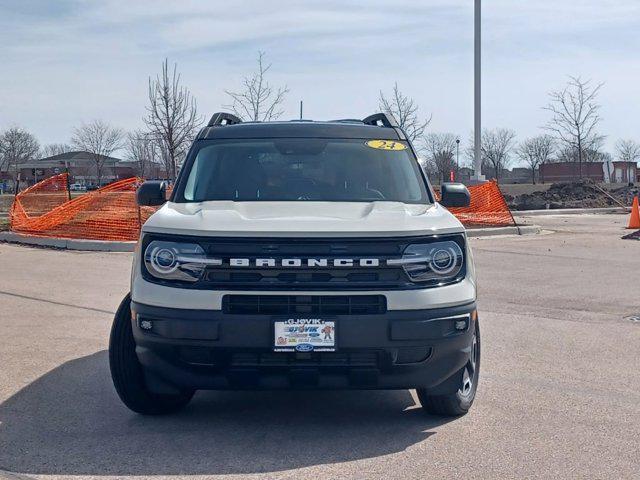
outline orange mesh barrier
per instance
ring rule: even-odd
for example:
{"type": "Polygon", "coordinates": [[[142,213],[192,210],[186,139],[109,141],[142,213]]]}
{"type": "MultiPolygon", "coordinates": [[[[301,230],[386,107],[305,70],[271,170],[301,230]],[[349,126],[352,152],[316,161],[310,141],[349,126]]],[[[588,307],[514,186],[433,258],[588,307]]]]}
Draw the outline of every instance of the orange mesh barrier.
{"type": "Polygon", "coordinates": [[[15,201],[13,208],[19,208],[27,217],[35,217],[40,216],[61,205],[69,200],[67,186],[67,174],[63,173],[46,179],[20,192],[17,197],[21,201],[15,201]]]}
{"type": "Polygon", "coordinates": [[[43,181],[17,195],[11,211],[11,231],[39,236],[83,239],[133,241],[138,239],[140,225],[156,210],[152,208],[138,208],[135,199],[135,192],[142,180],[135,177],[112,183],[95,191],[84,194],[67,201],[66,174],[62,174],[43,181]]]}
{"type": "MultiPolygon", "coordinates": [[[[69,200],[66,186],[67,178],[66,174],[61,174],[42,181],[18,194],[12,207],[10,217],[12,231],[31,235],[81,239],[134,241],[138,239],[140,227],[156,209],[152,207],[138,207],[135,200],[135,192],[142,180],[136,177],[119,181],[69,200]]],[[[471,206],[463,208],[450,208],[451,212],[466,226],[515,226],[515,222],[496,182],[487,182],[482,184],[468,187],[471,194],[471,206]]]]}
{"type": "MultiPolygon", "coordinates": [[[[455,215],[465,226],[515,226],[515,221],[499,188],[495,181],[492,181],[468,187],[471,197],[471,202],[469,207],[455,208],[449,208],[449,211],[455,215]]],[[[436,192],[436,197],[440,198],[439,192],[436,192]]]]}

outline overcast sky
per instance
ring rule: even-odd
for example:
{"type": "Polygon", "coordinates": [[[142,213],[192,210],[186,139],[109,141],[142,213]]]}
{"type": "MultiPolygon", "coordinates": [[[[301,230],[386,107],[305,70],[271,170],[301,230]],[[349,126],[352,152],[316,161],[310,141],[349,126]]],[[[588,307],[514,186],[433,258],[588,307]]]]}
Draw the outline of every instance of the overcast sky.
{"type": "MultiPolygon", "coordinates": [[[[284,119],[296,118],[299,100],[304,100],[306,119],[361,118],[376,110],[379,90],[389,91],[396,80],[402,91],[416,99],[424,115],[434,114],[429,131],[458,133],[466,143],[472,127],[473,77],[473,0],[261,1],[23,0],[1,0],[0,5],[0,130],[15,124],[32,131],[42,143],[68,142],[74,126],[93,119],[102,119],[127,130],[141,127],[147,99],[148,76],[157,74],[164,56],[177,63],[184,82],[197,98],[199,110],[207,117],[226,103],[224,90],[237,88],[243,76],[254,69],[258,50],[264,50],[272,64],[270,82],[290,88],[284,119]]],[[[607,136],[609,150],[619,137],[640,139],[638,108],[640,104],[640,0],[487,0],[483,1],[484,127],[512,127],[521,139],[539,132],[549,116],[541,107],[547,102],[547,91],[561,87],[570,74],[606,83],[600,96],[603,120],[600,131],[607,136]]]]}

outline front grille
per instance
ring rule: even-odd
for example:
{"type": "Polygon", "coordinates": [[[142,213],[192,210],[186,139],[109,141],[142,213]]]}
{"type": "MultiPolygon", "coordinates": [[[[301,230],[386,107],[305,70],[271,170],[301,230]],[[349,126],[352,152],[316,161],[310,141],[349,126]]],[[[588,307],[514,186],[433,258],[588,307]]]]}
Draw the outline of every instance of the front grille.
{"type": "Polygon", "coordinates": [[[223,298],[222,309],[224,313],[250,315],[254,314],[275,315],[309,314],[318,315],[355,315],[382,314],[387,312],[386,297],[379,295],[347,295],[341,296],[333,295],[313,296],[291,295],[225,295],[223,298]]]}
{"type": "Polygon", "coordinates": [[[227,284],[231,286],[250,283],[267,287],[277,285],[318,286],[323,285],[330,289],[336,286],[357,284],[363,286],[369,285],[378,287],[386,285],[396,285],[404,279],[404,272],[398,268],[378,267],[374,270],[361,268],[348,268],[332,269],[328,271],[308,270],[298,268],[294,270],[268,269],[259,269],[236,271],[229,268],[210,268],[206,272],[206,281],[216,284],[227,284]]]}
{"type": "MultiPolygon", "coordinates": [[[[258,291],[360,291],[403,290],[417,288],[426,288],[424,284],[412,282],[400,265],[387,265],[386,260],[400,258],[408,245],[415,243],[433,241],[435,237],[297,238],[270,238],[167,236],[156,234],[144,234],[142,250],[153,240],[180,241],[199,244],[210,258],[222,258],[223,265],[211,265],[207,267],[201,280],[196,282],[164,281],[149,275],[142,261],[142,274],[147,281],[184,288],[208,290],[258,291]],[[328,267],[290,266],[281,266],[281,259],[306,259],[322,258],[328,260],[328,267]],[[278,266],[266,267],[255,267],[254,259],[273,259],[278,266]],[[250,266],[230,266],[230,258],[250,259],[250,266]],[[353,259],[353,266],[332,266],[333,259],[353,259]],[[359,265],[361,259],[377,259],[380,265],[374,267],[359,265]]],[[[456,240],[464,249],[464,237],[460,235],[442,236],[440,240],[456,240]]]]}

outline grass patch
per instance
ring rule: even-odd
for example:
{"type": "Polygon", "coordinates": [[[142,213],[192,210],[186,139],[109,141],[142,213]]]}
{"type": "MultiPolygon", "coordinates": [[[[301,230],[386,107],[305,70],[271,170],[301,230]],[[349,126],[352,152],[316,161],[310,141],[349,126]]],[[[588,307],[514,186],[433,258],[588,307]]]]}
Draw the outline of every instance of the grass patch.
{"type": "Polygon", "coordinates": [[[10,209],[14,199],[14,195],[12,194],[1,194],[0,197],[0,212],[8,212],[10,209]]]}

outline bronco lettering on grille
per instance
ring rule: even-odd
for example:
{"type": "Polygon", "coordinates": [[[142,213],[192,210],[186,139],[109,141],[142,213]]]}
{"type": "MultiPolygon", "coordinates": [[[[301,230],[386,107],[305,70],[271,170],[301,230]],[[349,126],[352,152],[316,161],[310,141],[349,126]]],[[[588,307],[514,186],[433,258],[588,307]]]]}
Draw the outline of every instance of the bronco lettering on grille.
{"type": "Polygon", "coordinates": [[[352,267],[356,266],[365,267],[378,267],[380,264],[380,260],[376,258],[364,258],[360,259],[346,258],[337,258],[333,259],[321,258],[309,258],[305,259],[299,258],[284,258],[280,259],[270,258],[258,258],[254,259],[244,258],[230,258],[228,264],[233,267],[248,267],[252,266],[257,267],[287,267],[298,268],[311,267],[315,268],[320,267],[352,267]]]}

